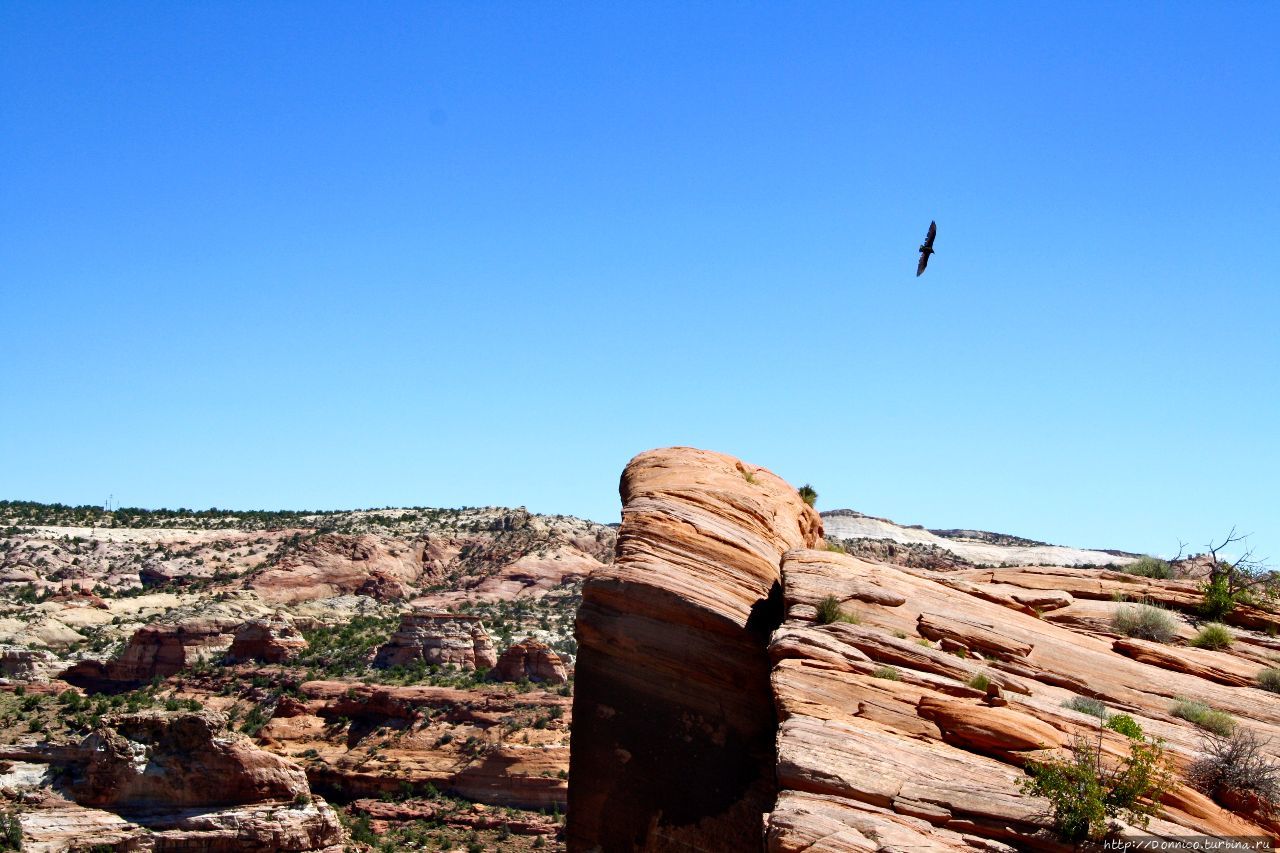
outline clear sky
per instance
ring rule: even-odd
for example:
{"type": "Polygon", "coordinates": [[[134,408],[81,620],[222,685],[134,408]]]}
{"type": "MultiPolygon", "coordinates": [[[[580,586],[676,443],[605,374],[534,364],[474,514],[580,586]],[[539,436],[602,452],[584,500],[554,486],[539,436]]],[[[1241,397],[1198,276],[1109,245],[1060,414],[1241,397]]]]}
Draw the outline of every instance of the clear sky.
{"type": "Polygon", "coordinates": [[[1242,528],[1262,554],[1280,562],[1280,260],[1280,4],[1272,3],[131,3],[5,2],[0,15],[0,497],[156,507],[319,508],[504,504],[616,521],[618,473],[634,453],[682,443],[730,452],[818,489],[820,508],[850,507],[910,524],[981,527],[1071,545],[1167,552],[1242,528]],[[937,256],[918,280],[915,252],[931,219],[938,220],[937,256]]]}

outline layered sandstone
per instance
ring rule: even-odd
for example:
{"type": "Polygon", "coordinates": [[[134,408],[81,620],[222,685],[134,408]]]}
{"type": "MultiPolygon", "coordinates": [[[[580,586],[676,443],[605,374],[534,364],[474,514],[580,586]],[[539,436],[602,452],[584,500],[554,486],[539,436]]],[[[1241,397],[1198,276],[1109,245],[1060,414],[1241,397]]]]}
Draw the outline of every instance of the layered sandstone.
{"type": "Polygon", "coordinates": [[[511,646],[500,656],[492,673],[494,678],[504,681],[518,681],[525,680],[555,684],[564,684],[568,679],[566,668],[558,655],[544,643],[528,638],[511,646]]]}
{"type": "Polygon", "coordinates": [[[291,659],[307,647],[306,641],[290,619],[282,615],[277,615],[270,618],[249,620],[237,629],[227,655],[229,662],[254,661],[269,663],[282,663],[291,659]]]}
{"type": "Polygon", "coordinates": [[[386,644],[380,647],[375,655],[374,667],[385,668],[408,665],[418,661],[437,666],[452,666],[462,670],[485,670],[493,668],[497,662],[496,649],[480,618],[468,615],[414,611],[403,615],[399,627],[386,644]]]}
{"type": "MultiPolygon", "coordinates": [[[[984,590],[957,588],[950,577],[866,561],[828,552],[800,551],[788,554],[782,566],[788,619],[774,635],[772,684],[779,715],[777,772],[781,791],[766,830],[767,850],[868,850],[870,837],[935,848],[989,847],[994,843],[1050,848],[1057,843],[1048,826],[1046,803],[1023,794],[1024,765],[1047,750],[1064,750],[1078,734],[1098,738],[1098,719],[1063,707],[1078,693],[1099,698],[1114,712],[1128,712],[1148,733],[1165,738],[1172,762],[1184,772],[1204,745],[1196,728],[1169,713],[1179,696],[1205,697],[1266,738],[1280,734],[1280,703],[1248,678],[1260,667],[1229,654],[1081,634],[1007,607],[984,590]],[[854,623],[816,623],[815,597],[830,589],[854,623]],[[974,688],[978,674],[996,687],[974,688]]],[[[1164,801],[1164,811],[1148,830],[1159,835],[1269,835],[1269,828],[1231,812],[1187,786],[1183,777],[1164,801]]],[[[1127,752],[1127,741],[1115,732],[1103,731],[1103,750],[1113,758],[1127,752]]],[[[1124,827],[1123,834],[1141,834],[1136,827],[1124,827]]]]}
{"type": "Polygon", "coordinates": [[[586,582],[576,628],[578,640],[568,835],[571,850],[751,850],[760,846],[761,815],[773,806],[775,716],[768,681],[767,638],[781,618],[780,558],[786,550],[814,545],[821,537],[821,521],[791,487],[771,472],[720,454],[683,447],[641,453],[626,468],[620,485],[624,513],[614,563],[597,570],[586,582]]]}
{"type": "Polygon", "coordinates": [[[115,685],[136,685],[148,682],[157,677],[164,678],[180,672],[194,663],[219,657],[231,646],[232,632],[239,624],[239,620],[233,618],[199,617],[171,623],[145,626],[136,631],[118,657],[110,661],[84,660],[67,669],[60,677],[74,685],[95,689],[103,689],[115,685]]]}
{"type": "MultiPolygon", "coordinates": [[[[1245,796],[1210,798],[1189,785],[1187,769],[1205,753],[1205,732],[1172,712],[1184,698],[1209,704],[1261,738],[1267,758],[1280,763],[1280,699],[1259,687],[1258,674],[1275,663],[1280,644],[1265,634],[1236,629],[1230,649],[1191,649],[1198,595],[1189,581],[1155,581],[1111,571],[1044,566],[941,571],[906,556],[902,565],[812,548],[818,523],[787,486],[765,472],[718,454],[671,448],[639,455],[622,476],[623,516],[616,562],[588,580],[577,626],[579,645],[568,834],[569,850],[842,851],[889,849],[964,850],[1065,849],[1052,827],[1048,803],[1024,791],[1029,763],[1068,755],[1082,736],[1113,763],[1128,754],[1129,740],[1072,707],[1083,696],[1101,701],[1108,715],[1125,713],[1165,746],[1175,780],[1148,828],[1117,824],[1120,836],[1266,836],[1280,841],[1280,824],[1245,796]],[[1138,595],[1164,602],[1177,626],[1172,643],[1160,644],[1116,635],[1111,618],[1138,595]]],[[[1249,623],[1266,627],[1275,616],[1245,612],[1249,623]]]]}
{"type": "Polygon", "coordinates": [[[305,700],[293,702],[282,714],[280,705],[260,736],[268,749],[286,756],[307,755],[304,764],[310,782],[319,790],[341,791],[344,797],[399,793],[407,786],[421,790],[428,785],[490,805],[563,811],[567,803],[568,740],[571,698],[540,690],[520,693],[496,685],[479,690],[426,686],[369,685],[351,682],[315,681],[299,685],[305,700]]]}
{"type": "Polygon", "coordinates": [[[216,851],[315,851],[337,849],[345,838],[335,813],[325,802],[312,799],[305,774],[295,765],[257,747],[244,736],[226,731],[226,719],[214,712],[152,712],[118,715],[74,747],[33,747],[22,757],[48,760],[65,774],[65,787],[75,804],[50,797],[40,801],[41,807],[22,815],[25,840],[35,849],[67,849],[57,844],[90,830],[104,843],[125,844],[155,843],[156,847],[128,846],[121,849],[216,851]]]}

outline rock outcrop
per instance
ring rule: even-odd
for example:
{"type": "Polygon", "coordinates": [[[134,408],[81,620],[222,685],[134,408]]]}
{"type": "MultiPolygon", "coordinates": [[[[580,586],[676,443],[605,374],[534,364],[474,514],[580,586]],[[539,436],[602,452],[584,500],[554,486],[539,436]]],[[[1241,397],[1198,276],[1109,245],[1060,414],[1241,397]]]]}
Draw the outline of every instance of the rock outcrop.
{"type": "Polygon", "coordinates": [[[572,735],[568,843],[573,850],[750,850],[760,847],[761,815],[771,809],[776,795],[774,769],[775,714],[768,681],[767,637],[782,618],[779,560],[786,550],[814,545],[821,538],[821,521],[795,490],[771,472],[720,454],[683,447],[645,452],[631,461],[621,479],[623,514],[614,563],[598,570],[586,581],[576,629],[579,644],[572,735]]]}
{"type": "Polygon", "coordinates": [[[566,669],[558,654],[545,644],[530,638],[511,645],[499,658],[491,675],[498,680],[507,681],[527,680],[551,684],[562,684],[567,682],[568,678],[566,669]]]}
{"type": "MultiPolygon", "coordinates": [[[[919,568],[901,569],[828,552],[804,551],[789,553],[782,564],[788,621],[774,634],[772,682],[780,719],[777,772],[781,791],[766,828],[767,850],[855,851],[890,843],[947,848],[992,848],[993,843],[1047,849],[1058,843],[1048,827],[1046,803],[1022,792],[1025,764],[1049,750],[1065,750],[1077,735],[1099,738],[1098,719],[1063,706],[1081,692],[1132,715],[1148,733],[1164,738],[1173,763],[1184,770],[1199,753],[1202,736],[1168,714],[1176,696],[1213,696],[1214,704],[1249,718],[1249,727],[1267,737],[1277,732],[1279,704],[1254,687],[1222,688],[1257,669],[1218,652],[1183,649],[1195,663],[1169,670],[1173,649],[1126,639],[1117,642],[1076,633],[1006,606],[981,589],[970,592],[919,568]],[[846,614],[859,624],[817,624],[812,599],[822,589],[849,590],[852,579],[879,587],[882,593],[844,602],[846,614]]],[[[1156,835],[1270,835],[1268,829],[1209,800],[1180,780],[1164,800],[1165,810],[1149,829],[1156,835]]],[[[1128,752],[1124,737],[1106,730],[1103,751],[1114,757],[1128,752]]]]}
{"type": "Polygon", "coordinates": [[[0,676],[22,681],[43,681],[48,679],[56,665],[55,657],[47,651],[13,647],[0,647],[0,676]]]}
{"type": "Polygon", "coordinates": [[[303,770],[253,745],[246,737],[225,731],[226,719],[214,712],[174,712],[152,711],[123,715],[111,721],[110,725],[92,733],[81,743],[82,768],[70,786],[78,804],[124,812],[141,809],[243,805],[271,800],[291,801],[310,793],[303,770]]]}
{"type": "Polygon", "coordinates": [[[571,699],[549,691],[514,692],[495,685],[479,690],[429,686],[370,685],[336,681],[313,681],[299,685],[304,699],[282,714],[280,705],[260,736],[269,749],[285,756],[310,755],[303,763],[314,789],[341,791],[344,797],[400,793],[406,786],[421,789],[428,785],[492,805],[563,811],[567,803],[568,747],[571,699]]]}
{"type": "Polygon", "coordinates": [[[177,673],[196,662],[218,657],[228,649],[233,639],[231,632],[238,626],[240,620],[216,618],[193,618],[174,623],[150,625],[137,630],[118,657],[110,661],[84,660],[67,669],[60,677],[72,684],[96,690],[147,683],[156,677],[164,678],[177,673]]]}
{"type": "Polygon", "coordinates": [[[267,663],[282,663],[291,659],[306,648],[307,644],[302,635],[288,618],[281,615],[270,618],[249,620],[237,629],[227,656],[230,662],[255,661],[267,663]]]}
{"type": "Polygon", "coordinates": [[[214,851],[337,851],[345,838],[335,812],[321,800],[312,798],[305,774],[297,766],[253,745],[245,736],[225,731],[226,719],[214,712],[150,712],[119,715],[85,738],[77,748],[48,748],[46,759],[66,773],[65,787],[76,804],[50,799],[21,816],[25,839],[35,849],[67,849],[66,843],[90,830],[99,843],[121,845],[118,849],[214,851]]]}
{"type": "MultiPolygon", "coordinates": [[[[1280,842],[1280,825],[1250,798],[1219,793],[1216,801],[1190,785],[1188,768],[1205,754],[1205,733],[1173,712],[1182,699],[1198,700],[1234,717],[1236,726],[1259,736],[1267,760],[1280,763],[1280,701],[1257,682],[1280,648],[1272,637],[1235,630],[1232,647],[1213,651],[1186,647],[1195,629],[1185,614],[1199,602],[1192,585],[1082,568],[931,569],[908,554],[903,564],[814,549],[819,523],[786,485],[760,469],[703,450],[671,449],[641,454],[624,472],[617,560],[588,579],[579,616],[568,841],[570,851],[809,851],[1066,849],[1053,830],[1048,802],[1025,793],[1028,764],[1070,754],[1082,737],[1112,762],[1128,754],[1130,741],[1078,708],[1083,697],[1131,717],[1147,735],[1161,739],[1174,776],[1149,827],[1118,824],[1121,836],[1264,836],[1280,842]],[[1110,599],[1117,590],[1132,590],[1168,605],[1177,629],[1169,645],[1116,636],[1110,616],[1124,604],[1110,599]]],[[[1270,625],[1274,615],[1250,613],[1251,624],[1270,625]]]]}
{"type": "Polygon", "coordinates": [[[496,652],[491,638],[480,619],[474,616],[416,611],[403,614],[399,627],[386,644],[380,647],[375,655],[374,667],[385,668],[408,665],[419,660],[429,665],[452,666],[462,670],[485,670],[493,668],[497,662],[496,652]]]}

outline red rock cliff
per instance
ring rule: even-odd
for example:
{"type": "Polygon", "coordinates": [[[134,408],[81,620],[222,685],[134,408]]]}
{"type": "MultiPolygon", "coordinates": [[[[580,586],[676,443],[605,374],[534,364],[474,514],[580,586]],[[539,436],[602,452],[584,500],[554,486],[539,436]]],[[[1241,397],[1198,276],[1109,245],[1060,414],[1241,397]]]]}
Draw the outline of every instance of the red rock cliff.
{"type": "Polygon", "coordinates": [[[579,647],[572,741],[568,838],[569,850],[747,850],[760,848],[762,815],[772,808],[775,795],[774,757],[776,717],[769,685],[768,638],[782,617],[779,561],[787,549],[811,546],[821,538],[821,520],[787,483],[768,471],[720,454],[685,447],[643,452],[625,468],[620,487],[624,513],[614,564],[597,570],[586,583],[577,623],[579,647]]]}

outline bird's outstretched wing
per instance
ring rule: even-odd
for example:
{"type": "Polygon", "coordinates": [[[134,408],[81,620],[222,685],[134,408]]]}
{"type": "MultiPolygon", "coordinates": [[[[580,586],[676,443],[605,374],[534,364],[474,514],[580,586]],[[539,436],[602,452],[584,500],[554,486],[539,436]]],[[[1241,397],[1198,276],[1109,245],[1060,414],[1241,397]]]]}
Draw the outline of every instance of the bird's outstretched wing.
{"type": "Polygon", "coordinates": [[[932,245],[936,236],[936,222],[932,220],[924,242],[919,249],[920,255],[917,271],[917,278],[926,270],[930,255],[933,253],[932,245]]]}

